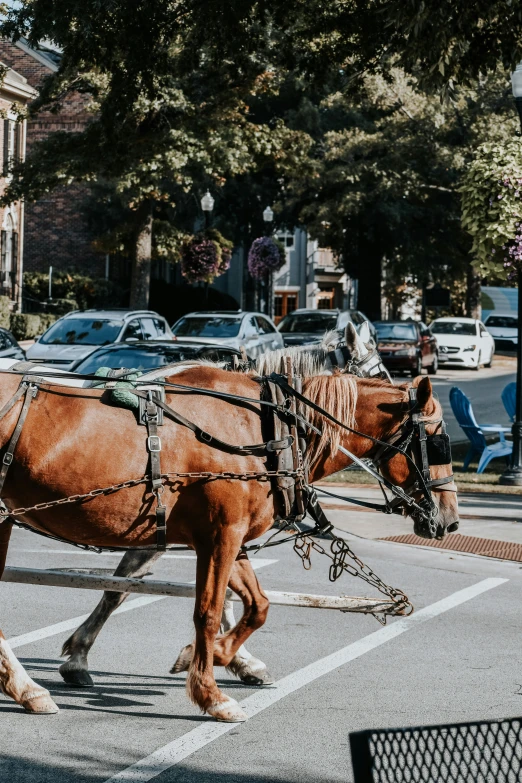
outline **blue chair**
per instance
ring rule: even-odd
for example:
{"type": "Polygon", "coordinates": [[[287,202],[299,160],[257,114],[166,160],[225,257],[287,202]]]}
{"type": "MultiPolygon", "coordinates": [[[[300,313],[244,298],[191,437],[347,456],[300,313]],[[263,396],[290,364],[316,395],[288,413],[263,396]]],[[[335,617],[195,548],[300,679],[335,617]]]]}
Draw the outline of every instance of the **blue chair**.
{"type": "Polygon", "coordinates": [[[452,387],[450,394],[450,402],[453,412],[458,423],[470,441],[471,445],[464,461],[463,470],[467,470],[474,456],[479,456],[477,474],[482,473],[493,458],[508,457],[512,454],[512,443],[506,441],[504,433],[510,431],[509,427],[493,424],[477,424],[469,398],[457,387],[452,387]],[[492,444],[487,444],[484,433],[493,432],[498,433],[499,441],[492,444]]]}
{"type": "Polygon", "coordinates": [[[501,396],[503,403],[509,418],[512,422],[515,420],[516,391],[516,382],[510,382],[503,390],[501,396]]]}

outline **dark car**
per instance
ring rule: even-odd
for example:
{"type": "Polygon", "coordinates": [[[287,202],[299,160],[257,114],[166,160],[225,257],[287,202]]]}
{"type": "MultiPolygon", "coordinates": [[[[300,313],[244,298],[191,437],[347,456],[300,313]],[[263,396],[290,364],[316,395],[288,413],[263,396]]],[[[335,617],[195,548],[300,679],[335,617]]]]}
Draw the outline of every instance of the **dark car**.
{"type": "Polygon", "coordinates": [[[144,341],[129,343],[118,343],[97,349],[84,359],[78,361],[73,368],[74,372],[85,374],[94,374],[100,367],[136,369],[144,372],[170,364],[187,360],[204,359],[215,361],[232,361],[233,355],[241,359],[240,352],[230,347],[210,345],[186,344],[170,341],[144,341]]]}
{"type": "Polygon", "coordinates": [[[318,342],[327,331],[337,330],[341,334],[345,329],[348,323],[352,322],[356,328],[366,321],[368,321],[372,335],[375,340],[375,331],[373,326],[363,313],[357,310],[348,310],[344,311],[336,309],[329,310],[311,309],[298,309],[283,317],[277,327],[283,338],[285,346],[303,345],[318,342]]]}
{"type": "Polygon", "coordinates": [[[429,374],[436,374],[438,367],[438,348],[437,341],[423,322],[404,321],[380,321],[374,323],[377,333],[377,346],[383,362],[387,369],[391,371],[407,371],[414,377],[420,374],[425,367],[429,374]]]}
{"type": "Polygon", "coordinates": [[[0,358],[14,358],[22,360],[26,358],[25,352],[18,343],[12,333],[4,328],[0,328],[0,358]]]}

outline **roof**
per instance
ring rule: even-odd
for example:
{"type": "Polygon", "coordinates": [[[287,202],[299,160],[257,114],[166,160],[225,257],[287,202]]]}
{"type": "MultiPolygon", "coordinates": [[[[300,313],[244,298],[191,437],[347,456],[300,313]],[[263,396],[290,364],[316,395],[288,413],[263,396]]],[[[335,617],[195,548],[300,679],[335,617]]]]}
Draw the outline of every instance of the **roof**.
{"type": "Polygon", "coordinates": [[[124,308],[120,309],[116,308],[104,310],[94,308],[78,311],[74,311],[65,315],[68,318],[79,318],[88,315],[95,314],[101,318],[109,318],[120,319],[132,316],[133,317],[143,315],[158,317],[162,317],[155,311],[149,310],[130,309],[124,308]]]}
{"type": "Polygon", "coordinates": [[[432,323],[441,321],[442,322],[457,322],[472,323],[472,324],[476,323],[479,319],[475,319],[466,317],[443,317],[435,319],[432,323]]]}
{"type": "Polygon", "coordinates": [[[50,42],[43,42],[36,44],[30,44],[25,38],[21,38],[14,43],[17,47],[47,67],[52,71],[57,72],[61,59],[61,54],[58,50],[54,48],[50,42]]]}

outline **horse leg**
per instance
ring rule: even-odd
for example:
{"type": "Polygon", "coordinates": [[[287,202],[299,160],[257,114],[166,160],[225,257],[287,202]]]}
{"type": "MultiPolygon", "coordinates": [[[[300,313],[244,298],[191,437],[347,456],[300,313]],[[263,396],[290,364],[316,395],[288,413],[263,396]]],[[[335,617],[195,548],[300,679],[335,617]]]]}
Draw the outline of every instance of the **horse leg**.
{"type": "Polygon", "coordinates": [[[193,657],[187,679],[187,691],[192,701],[199,705],[201,709],[220,721],[231,722],[241,722],[248,719],[235,700],[222,693],[216,683],[213,669],[215,640],[219,629],[227,586],[231,571],[244,535],[244,530],[221,529],[212,542],[198,543],[196,547],[197,557],[196,596],[194,615],[196,634],[193,657]]]}
{"type": "MultiPolygon", "coordinates": [[[[19,704],[28,712],[35,714],[52,714],[58,712],[58,708],[52,699],[48,691],[37,684],[30,678],[12,651],[1,630],[0,631],[0,688],[3,693],[19,704]]],[[[4,522],[0,526],[0,578],[4,569],[12,527],[12,523],[4,522]]]]}
{"type": "MultiPolygon", "coordinates": [[[[274,681],[267,668],[265,663],[255,657],[241,644],[233,658],[227,665],[227,670],[239,678],[244,684],[259,686],[273,684],[274,681]]],[[[230,599],[225,599],[220,628],[220,634],[224,635],[231,631],[236,625],[233,603],[230,599]]],[[[194,644],[189,644],[182,649],[170,673],[179,673],[188,670],[193,656],[194,644]]],[[[240,595],[242,590],[240,581],[242,577],[242,569],[238,567],[236,559],[228,586],[240,595]],[[236,584],[237,590],[232,586],[236,584]]],[[[216,658],[214,662],[217,665],[216,658]]],[[[238,559],[241,559],[241,554],[238,559]]]]}
{"type": "MultiPolygon", "coordinates": [[[[129,594],[111,591],[105,591],[99,603],[87,619],[64,643],[61,654],[63,656],[69,655],[69,659],[60,666],[59,671],[64,680],[68,684],[79,687],[92,687],[94,683],[88,671],[88,654],[98,635],[114,610],[122,604],[129,594]]],[[[114,575],[127,577],[142,578],[161,555],[159,551],[134,551],[130,550],[125,553],[116,570],[114,575]]]]}
{"type": "Polygon", "coordinates": [[[273,684],[273,679],[264,663],[250,654],[245,648],[244,643],[251,634],[265,623],[269,605],[268,600],[260,587],[257,577],[246,554],[242,553],[236,561],[228,586],[243,600],[244,613],[238,624],[234,625],[234,617],[231,601],[225,602],[224,614],[227,612],[227,603],[230,607],[229,622],[228,628],[222,628],[222,636],[217,640],[214,651],[214,665],[225,665],[228,671],[237,676],[246,684],[259,686],[273,684]]]}

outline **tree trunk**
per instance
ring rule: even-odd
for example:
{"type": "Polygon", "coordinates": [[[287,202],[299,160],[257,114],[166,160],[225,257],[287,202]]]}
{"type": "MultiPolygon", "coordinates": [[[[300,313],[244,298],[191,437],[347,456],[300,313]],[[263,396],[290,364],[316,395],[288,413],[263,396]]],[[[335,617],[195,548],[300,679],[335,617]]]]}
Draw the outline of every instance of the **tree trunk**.
{"type": "Polygon", "coordinates": [[[149,305],[149,299],[151,272],[152,228],[152,204],[151,200],[146,200],[139,207],[135,214],[136,220],[136,232],[131,284],[130,301],[129,305],[131,309],[147,309],[149,305]]]}
{"type": "Polygon", "coordinates": [[[469,264],[467,274],[466,310],[467,317],[479,319],[481,318],[481,279],[471,264],[469,264]]]}

